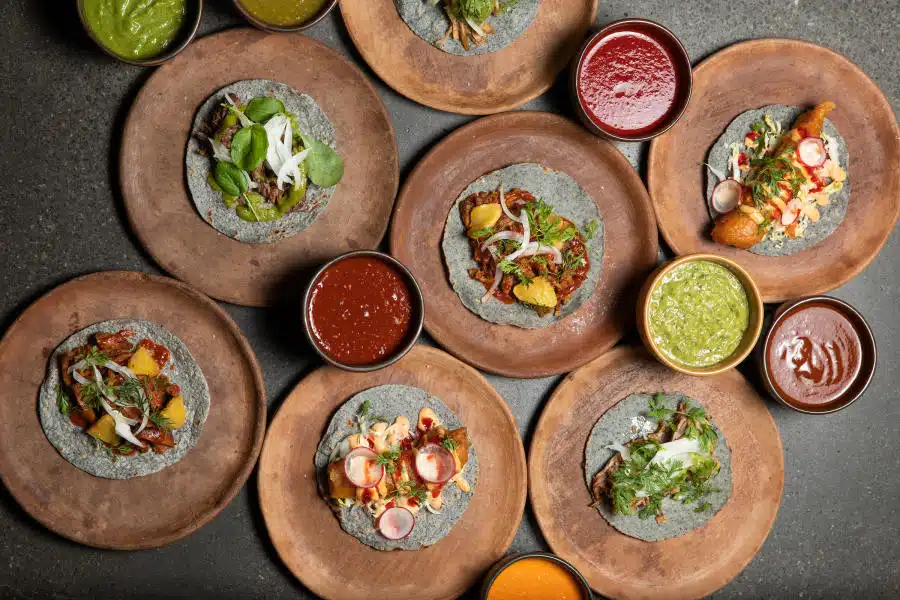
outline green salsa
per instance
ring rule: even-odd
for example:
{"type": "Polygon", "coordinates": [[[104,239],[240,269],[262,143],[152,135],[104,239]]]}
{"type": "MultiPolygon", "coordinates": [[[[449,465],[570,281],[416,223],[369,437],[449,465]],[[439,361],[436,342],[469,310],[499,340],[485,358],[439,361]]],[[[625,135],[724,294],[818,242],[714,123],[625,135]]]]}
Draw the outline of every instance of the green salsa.
{"type": "Polygon", "coordinates": [[[248,13],[264,23],[281,27],[291,27],[301,25],[315,16],[325,4],[327,0],[240,0],[240,3],[248,13]]]}
{"type": "Polygon", "coordinates": [[[686,366],[705,367],[714,365],[729,357],[738,347],[749,325],[749,303],[746,291],[738,278],[727,268],[717,263],[701,260],[681,264],[664,276],[651,292],[648,308],[649,333],[661,352],[670,359],[686,366]]]}
{"type": "Polygon", "coordinates": [[[186,10],[186,0],[83,0],[83,15],[91,30],[101,44],[116,55],[129,59],[146,59],[160,54],[175,40],[184,23],[186,10]]]}

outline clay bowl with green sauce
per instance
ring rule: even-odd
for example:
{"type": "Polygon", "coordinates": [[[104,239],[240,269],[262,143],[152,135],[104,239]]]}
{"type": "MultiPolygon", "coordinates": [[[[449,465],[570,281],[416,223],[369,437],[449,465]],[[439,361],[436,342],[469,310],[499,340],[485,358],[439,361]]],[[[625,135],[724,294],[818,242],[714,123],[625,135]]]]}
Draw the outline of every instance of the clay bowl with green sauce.
{"type": "MultiPolygon", "coordinates": [[[[184,0],[184,13],[180,23],[173,22],[171,15],[163,15],[163,22],[156,21],[155,25],[163,30],[162,41],[157,41],[155,37],[142,49],[128,44],[134,40],[127,39],[127,35],[113,38],[108,36],[117,36],[130,29],[120,22],[113,27],[107,19],[105,26],[94,23],[92,15],[97,15],[98,5],[117,6],[125,0],[77,0],[77,7],[80,20],[88,36],[107,54],[125,63],[140,66],[153,66],[161,64],[171,59],[187,47],[196,36],[201,20],[203,9],[203,0],[184,0]],[[100,30],[94,29],[100,25],[100,30]]],[[[169,2],[161,0],[160,6],[169,6],[169,2]]]]}
{"type": "Polygon", "coordinates": [[[676,371],[695,376],[711,376],[735,367],[749,355],[761,334],[764,315],[761,294],[749,273],[734,261],[714,254],[693,254],[683,256],[662,265],[654,271],[642,287],[637,304],[637,324],[643,343],[656,359],[676,371]]]}
{"type": "Polygon", "coordinates": [[[260,29],[273,32],[293,32],[305,30],[313,26],[320,21],[334,8],[339,0],[272,0],[233,0],[235,7],[249,23],[260,29]]]}

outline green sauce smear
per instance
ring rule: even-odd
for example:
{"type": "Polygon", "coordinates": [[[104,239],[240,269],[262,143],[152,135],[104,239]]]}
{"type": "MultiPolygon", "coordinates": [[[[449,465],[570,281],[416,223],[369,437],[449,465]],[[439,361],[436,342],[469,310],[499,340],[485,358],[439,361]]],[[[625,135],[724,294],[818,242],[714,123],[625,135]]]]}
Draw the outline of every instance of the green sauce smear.
{"type": "Polygon", "coordinates": [[[144,59],[159,55],[175,40],[185,20],[186,0],[83,0],[83,15],[94,35],[104,47],[119,56],[130,59],[144,59]]]}
{"type": "Polygon", "coordinates": [[[685,263],[673,269],[657,284],[650,296],[648,309],[649,317],[649,332],[660,351],[670,359],[686,366],[705,367],[714,365],[729,357],[738,347],[749,325],[749,301],[745,290],[739,279],[726,267],[710,261],[695,261],[685,263]]]}

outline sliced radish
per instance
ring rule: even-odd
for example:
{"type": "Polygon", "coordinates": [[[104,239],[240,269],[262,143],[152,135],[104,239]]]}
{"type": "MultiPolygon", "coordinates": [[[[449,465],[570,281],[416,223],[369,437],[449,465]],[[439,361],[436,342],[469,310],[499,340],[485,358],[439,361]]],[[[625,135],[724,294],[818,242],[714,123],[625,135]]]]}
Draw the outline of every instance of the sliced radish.
{"type": "Polygon", "coordinates": [[[418,451],[416,456],[415,463],[416,470],[419,476],[426,482],[436,484],[441,484],[446,482],[454,476],[456,468],[456,463],[452,453],[445,448],[437,444],[427,444],[418,451]]]}
{"type": "Polygon", "coordinates": [[[799,216],[802,203],[799,199],[792,199],[786,206],[784,211],[782,211],[781,222],[783,226],[788,226],[795,222],[799,216]]]}
{"type": "Polygon", "coordinates": [[[344,467],[345,473],[349,481],[354,485],[361,488],[370,488],[374,487],[380,483],[384,475],[385,469],[383,465],[378,464],[376,453],[369,448],[361,446],[353,449],[344,457],[344,467]]]}
{"type": "Polygon", "coordinates": [[[727,178],[716,185],[710,199],[710,204],[713,211],[719,214],[724,214],[729,212],[736,208],[740,203],[743,193],[743,187],[741,183],[735,179],[731,178],[727,178]]]}
{"type": "Polygon", "coordinates": [[[797,152],[799,160],[807,167],[815,168],[823,165],[827,157],[826,147],[822,139],[814,137],[806,137],[797,145],[797,152]]]}
{"type": "Polygon", "coordinates": [[[378,519],[377,526],[381,534],[386,538],[392,540],[399,540],[408,536],[413,530],[415,523],[415,518],[412,512],[405,508],[401,507],[393,507],[384,511],[378,519]]]}

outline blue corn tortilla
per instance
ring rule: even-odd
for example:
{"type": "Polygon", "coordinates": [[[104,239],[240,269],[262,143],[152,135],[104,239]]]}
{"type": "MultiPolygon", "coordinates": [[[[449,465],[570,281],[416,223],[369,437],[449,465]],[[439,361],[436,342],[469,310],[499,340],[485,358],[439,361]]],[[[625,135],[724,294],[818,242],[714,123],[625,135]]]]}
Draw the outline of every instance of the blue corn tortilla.
{"type": "Polygon", "coordinates": [[[264,222],[252,222],[241,219],[233,208],[227,208],[221,194],[209,185],[208,178],[214,167],[209,143],[197,135],[204,123],[208,121],[217,106],[225,102],[225,94],[236,94],[243,104],[258,96],[274,96],[283,102],[287,111],[295,115],[303,133],[319,140],[337,150],[336,134],[333,125],[313,98],[279,82],[268,80],[256,79],[238,81],[218,90],[202,104],[195,115],[185,157],[187,184],[197,211],[204,220],[218,231],[235,240],[246,243],[274,243],[290,237],[308,228],[325,209],[337,186],[322,188],[309,181],[304,200],[284,216],[274,221],[264,222]],[[209,151],[207,157],[199,152],[201,148],[209,151]]]}
{"type": "Polygon", "coordinates": [[[486,43],[480,46],[470,42],[470,50],[466,51],[461,42],[447,37],[443,42],[439,42],[444,36],[450,26],[450,21],[443,8],[442,3],[432,4],[432,0],[393,0],[399,15],[415,35],[444,52],[460,56],[480,55],[497,51],[506,47],[524,32],[535,18],[539,8],[540,0],[508,0],[501,4],[509,4],[508,9],[496,16],[491,16],[486,20],[496,31],[486,36],[486,43]]]}
{"type": "MultiPolygon", "coordinates": [[[[849,154],[846,143],[830,120],[826,118],[823,125],[823,133],[835,139],[838,150],[838,164],[848,173],[841,190],[829,196],[831,202],[828,206],[818,207],[821,217],[819,221],[809,223],[802,237],[792,239],[786,236],[783,240],[774,241],[767,237],[748,250],[753,253],[765,256],[787,256],[810,248],[823,241],[835,231],[845,218],[850,198],[849,154]]],[[[782,105],[771,105],[747,111],[741,114],[732,121],[710,149],[707,158],[707,163],[713,168],[726,175],[730,173],[729,160],[731,153],[731,145],[737,143],[743,145],[743,141],[752,124],[760,120],[767,114],[775,123],[779,123],[784,131],[789,131],[797,117],[810,108],[782,105]]],[[[711,210],[709,200],[719,179],[704,166],[706,178],[706,194],[707,208],[713,221],[716,216],[711,210]]]]}
{"type": "Polygon", "coordinates": [[[210,393],[203,373],[184,343],[161,325],[148,321],[120,319],[96,323],[72,334],[49,357],[48,374],[39,392],[39,416],[45,435],[61,456],[76,467],[94,476],[111,479],[127,479],[152,474],[178,462],[197,444],[210,408],[210,393]],[[185,426],[173,431],[176,446],[161,455],[151,452],[114,458],[101,447],[100,443],[62,414],[57,405],[57,390],[61,377],[59,365],[60,354],[87,343],[94,334],[100,332],[114,333],[122,329],[135,331],[134,342],[148,338],[168,348],[172,358],[163,372],[173,383],[180,386],[186,409],[185,426]]]}
{"type": "MultiPolygon", "coordinates": [[[[333,451],[348,435],[359,432],[356,419],[362,404],[368,399],[370,406],[369,414],[391,422],[401,415],[406,416],[414,428],[420,410],[427,406],[435,412],[441,424],[449,430],[455,429],[463,426],[457,416],[438,398],[421,389],[403,385],[381,385],[356,394],[341,406],[332,417],[317,450],[314,460],[320,495],[328,502],[327,466],[333,451]]],[[[477,454],[470,438],[468,462],[461,473],[471,487],[470,493],[463,493],[455,484],[444,487],[444,505],[440,514],[433,514],[422,508],[417,514],[414,528],[410,535],[401,540],[390,540],[382,536],[376,528],[375,520],[367,510],[361,507],[340,508],[332,506],[343,530],[364,544],[378,550],[416,550],[435,544],[447,535],[466,510],[472,495],[476,492],[478,469],[477,454]]]]}
{"type": "MultiPolygon", "coordinates": [[[[720,436],[714,454],[721,464],[720,473],[711,480],[715,490],[702,499],[711,504],[710,509],[696,513],[697,503],[685,505],[668,497],[662,500],[662,509],[667,520],[659,525],[654,518],[642,520],[635,514],[626,516],[614,513],[608,501],[597,503],[597,509],[610,525],[625,535],[649,542],[653,542],[680,536],[704,525],[726,504],[732,493],[732,476],[731,453],[723,432],[709,419],[720,436]]],[[[605,447],[615,443],[622,444],[654,432],[658,425],[658,419],[648,418],[649,400],[656,393],[640,393],[629,395],[602,415],[592,429],[585,447],[584,473],[586,485],[590,491],[592,479],[618,452],[605,447]]],[[[674,410],[683,399],[687,398],[691,404],[703,406],[700,402],[679,392],[662,394],[661,405],[674,410]]]]}
{"type": "Polygon", "coordinates": [[[604,254],[604,221],[595,202],[570,175],[532,163],[521,163],[488,173],[469,185],[458,197],[450,209],[443,233],[442,249],[451,285],[467,309],[484,319],[494,323],[511,325],[523,328],[544,328],[574,313],[591,298],[601,276],[604,254]],[[589,253],[590,267],[587,279],[562,307],[559,317],[552,313],[542,317],[532,309],[520,303],[508,305],[493,297],[484,303],[480,302],[486,291],[485,285],[469,276],[468,270],[476,267],[465,228],[459,213],[459,204],[467,197],[478,192],[493,192],[502,185],[507,190],[518,188],[544,200],[553,207],[554,213],[572,222],[584,235],[584,227],[591,221],[596,221],[598,228],[591,240],[585,240],[589,253]]]}

